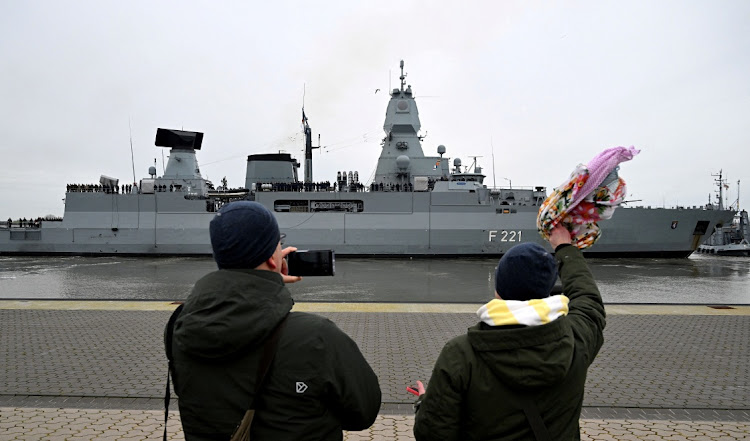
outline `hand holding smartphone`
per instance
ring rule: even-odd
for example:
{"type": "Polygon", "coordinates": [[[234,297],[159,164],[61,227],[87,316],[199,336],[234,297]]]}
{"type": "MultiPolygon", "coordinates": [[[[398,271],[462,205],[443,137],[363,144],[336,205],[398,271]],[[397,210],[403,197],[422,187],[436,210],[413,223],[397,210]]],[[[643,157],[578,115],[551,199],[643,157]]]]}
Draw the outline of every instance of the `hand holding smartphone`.
{"type": "Polygon", "coordinates": [[[408,392],[417,396],[419,396],[420,395],[418,389],[419,388],[415,385],[411,386],[407,386],[406,388],[407,392],[408,392]]]}
{"type": "Polygon", "coordinates": [[[333,250],[299,250],[288,253],[287,258],[288,274],[292,276],[334,276],[335,272],[335,254],[333,250]]]}

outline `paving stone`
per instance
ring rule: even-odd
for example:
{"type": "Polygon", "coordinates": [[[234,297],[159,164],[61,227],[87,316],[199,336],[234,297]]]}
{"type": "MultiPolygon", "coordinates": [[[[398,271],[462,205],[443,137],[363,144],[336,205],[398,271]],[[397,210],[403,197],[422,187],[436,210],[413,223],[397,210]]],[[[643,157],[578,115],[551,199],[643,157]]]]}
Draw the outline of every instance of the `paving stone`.
{"type": "MultiPolygon", "coordinates": [[[[170,311],[0,310],[0,441],[26,435],[33,426],[54,433],[45,439],[93,436],[131,438],[138,436],[161,440],[163,395],[167,369],[161,333],[170,311]],[[129,428],[114,436],[111,431],[113,426],[129,428]]],[[[732,439],[750,438],[750,365],[746,360],[750,349],[750,316],[611,315],[608,319],[604,346],[589,372],[582,416],[582,439],[624,439],[634,436],[644,439],[697,439],[702,436],[732,439]]],[[[380,378],[384,402],[376,426],[365,432],[347,432],[347,440],[411,437],[413,396],[407,394],[404,387],[418,379],[428,381],[434,361],[447,340],[462,333],[477,320],[473,314],[443,313],[437,314],[350,312],[323,312],[356,341],[380,378]]],[[[181,429],[176,413],[177,401],[171,400],[170,439],[180,439],[181,429]]]]}

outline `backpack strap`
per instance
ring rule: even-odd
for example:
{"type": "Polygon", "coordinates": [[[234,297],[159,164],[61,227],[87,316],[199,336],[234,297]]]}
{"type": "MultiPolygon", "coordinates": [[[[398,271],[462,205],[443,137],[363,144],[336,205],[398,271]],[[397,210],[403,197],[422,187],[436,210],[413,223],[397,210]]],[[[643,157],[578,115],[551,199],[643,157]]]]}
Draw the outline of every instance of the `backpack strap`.
{"type": "Polygon", "coordinates": [[[164,403],[165,409],[165,423],[164,428],[163,441],[167,441],[167,426],[170,397],[170,375],[173,370],[173,361],[172,344],[174,328],[174,325],[184,306],[184,304],[180,304],[174,311],[170,317],[165,329],[164,335],[165,343],[165,350],[168,362],[168,372],[166,384],[165,399],[164,403]]]}
{"type": "Polygon", "coordinates": [[[281,332],[286,325],[288,314],[275,328],[270,336],[264,343],[261,356],[256,374],[256,381],[253,395],[249,407],[234,430],[229,441],[242,440],[249,440],[252,423],[254,418],[257,399],[275,354],[277,345],[281,332]]]}
{"type": "Polygon", "coordinates": [[[276,352],[276,347],[282,331],[286,324],[288,316],[288,314],[276,327],[273,332],[264,345],[261,359],[259,363],[259,368],[256,375],[256,381],[254,394],[251,408],[254,408],[256,399],[269,369],[276,352]]]}
{"type": "Polygon", "coordinates": [[[528,396],[518,394],[514,391],[511,390],[511,394],[514,394],[516,399],[521,403],[524,412],[534,434],[536,441],[551,441],[552,439],[536,405],[528,396]]]}
{"type": "Polygon", "coordinates": [[[495,377],[504,387],[511,399],[521,404],[522,409],[532,430],[536,441],[552,441],[552,439],[541,415],[538,407],[530,397],[524,394],[514,390],[504,383],[496,373],[490,369],[495,377]]]}

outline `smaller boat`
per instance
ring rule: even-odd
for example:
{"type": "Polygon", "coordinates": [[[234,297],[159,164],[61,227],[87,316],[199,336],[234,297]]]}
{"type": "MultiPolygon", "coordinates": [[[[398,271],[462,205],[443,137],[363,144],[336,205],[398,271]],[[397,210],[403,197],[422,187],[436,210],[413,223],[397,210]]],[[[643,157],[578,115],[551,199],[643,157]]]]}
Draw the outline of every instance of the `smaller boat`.
{"type": "MultiPolygon", "coordinates": [[[[729,207],[738,210],[738,211],[730,225],[716,227],[712,235],[701,245],[697,249],[698,253],[731,256],[750,256],[750,223],[748,220],[748,212],[745,210],[739,211],[739,187],[740,181],[738,181],[738,194],[737,201],[729,207]]],[[[723,197],[723,190],[729,187],[722,178],[722,174],[720,170],[717,181],[719,204],[721,208],[723,197]]]]}

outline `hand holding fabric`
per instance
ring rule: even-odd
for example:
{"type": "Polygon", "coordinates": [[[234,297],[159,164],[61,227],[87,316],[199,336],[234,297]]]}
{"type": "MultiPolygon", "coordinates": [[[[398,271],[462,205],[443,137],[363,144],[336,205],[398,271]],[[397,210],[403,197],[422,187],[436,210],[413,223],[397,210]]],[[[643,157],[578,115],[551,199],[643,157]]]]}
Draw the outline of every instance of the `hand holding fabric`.
{"type": "Polygon", "coordinates": [[[623,201],[626,194],[625,181],[617,175],[618,163],[631,159],[640,152],[632,146],[628,148],[620,147],[606,149],[590,161],[588,165],[579,164],[571,174],[568,180],[554,190],[541,206],[537,219],[537,228],[542,237],[549,240],[552,229],[561,223],[571,232],[574,245],[580,249],[589,248],[601,235],[601,231],[597,224],[598,221],[611,218],[615,210],[623,201]]]}

